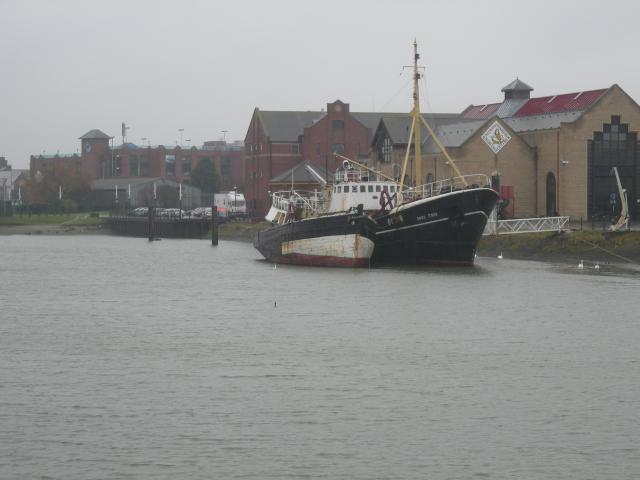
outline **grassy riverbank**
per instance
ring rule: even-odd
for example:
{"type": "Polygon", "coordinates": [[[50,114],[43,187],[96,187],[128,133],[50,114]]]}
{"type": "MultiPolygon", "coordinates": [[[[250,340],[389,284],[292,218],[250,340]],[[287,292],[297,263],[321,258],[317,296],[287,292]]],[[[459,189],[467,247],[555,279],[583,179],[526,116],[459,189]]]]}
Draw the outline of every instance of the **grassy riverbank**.
{"type": "Polygon", "coordinates": [[[0,217],[0,235],[42,234],[46,235],[69,234],[77,234],[100,233],[108,231],[104,227],[102,222],[95,213],[75,213],[71,214],[44,214],[22,215],[15,215],[11,217],[0,217]]]}
{"type": "Polygon", "coordinates": [[[71,213],[67,214],[43,214],[21,215],[16,215],[9,217],[0,217],[0,226],[33,226],[56,225],[92,225],[101,223],[97,213],[71,213]]]}
{"type": "MultiPolygon", "coordinates": [[[[77,214],[54,214],[30,215],[7,217],[0,217],[0,235],[24,235],[95,234],[111,234],[108,226],[94,214],[84,213],[77,214]]],[[[266,222],[255,223],[243,222],[228,222],[219,224],[219,238],[224,240],[251,241],[255,233],[268,227],[266,222]]]]}
{"type": "Polygon", "coordinates": [[[227,240],[248,241],[252,241],[254,236],[256,233],[269,227],[269,223],[265,222],[252,223],[248,222],[228,222],[220,225],[219,230],[219,238],[227,240]]]}

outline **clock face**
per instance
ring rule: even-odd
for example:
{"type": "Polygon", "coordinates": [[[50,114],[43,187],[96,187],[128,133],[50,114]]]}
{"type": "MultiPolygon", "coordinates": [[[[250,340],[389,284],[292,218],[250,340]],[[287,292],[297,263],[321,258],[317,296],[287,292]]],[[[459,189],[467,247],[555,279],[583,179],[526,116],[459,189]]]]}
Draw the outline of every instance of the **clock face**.
{"type": "Polygon", "coordinates": [[[88,143],[85,143],[84,151],[87,153],[91,152],[91,148],[92,148],[90,143],[86,142],[88,143]]]}

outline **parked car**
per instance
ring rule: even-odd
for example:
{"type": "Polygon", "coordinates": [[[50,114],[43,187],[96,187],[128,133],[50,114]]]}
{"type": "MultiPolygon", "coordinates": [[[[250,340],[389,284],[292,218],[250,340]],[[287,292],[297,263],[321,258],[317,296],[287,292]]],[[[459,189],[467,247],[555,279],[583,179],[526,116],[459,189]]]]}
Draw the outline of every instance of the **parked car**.
{"type": "Polygon", "coordinates": [[[185,211],[178,208],[166,208],[168,209],[163,209],[163,211],[160,216],[166,217],[177,218],[188,217],[186,212],[185,211]]]}
{"type": "Polygon", "coordinates": [[[148,214],[148,207],[139,207],[129,212],[130,217],[131,216],[147,216],[148,214]]]}
{"type": "Polygon", "coordinates": [[[198,207],[188,212],[194,217],[202,217],[205,215],[206,211],[206,207],[198,207]]]}

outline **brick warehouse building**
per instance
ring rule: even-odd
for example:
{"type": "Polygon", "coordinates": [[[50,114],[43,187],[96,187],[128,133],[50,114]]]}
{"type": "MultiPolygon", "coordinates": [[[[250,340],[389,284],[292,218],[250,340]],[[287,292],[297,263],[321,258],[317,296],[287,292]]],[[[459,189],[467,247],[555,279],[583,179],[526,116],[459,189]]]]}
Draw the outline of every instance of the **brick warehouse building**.
{"type": "MultiPolygon", "coordinates": [[[[608,88],[531,98],[532,87],[517,79],[502,89],[504,97],[498,102],[470,106],[460,113],[424,115],[463,173],[481,173],[492,177],[492,184],[509,203],[508,214],[520,218],[553,215],[567,215],[575,219],[596,219],[620,210],[620,202],[611,166],[616,166],[628,194],[631,219],[640,219],[640,147],[637,136],[640,125],[640,106],[616,84],[608,88]]],[[[285,171],[304,161],[333,172],[338,162],[331,155],[331,151],[344,151],[347,157],[358,159],[393,177],[399,176],[408,134],[409,119],[407,113],[351,113],[348,104],[337,101],[327,105],[327,111],[315,112],[254,111],[245,141],[245,183],[249,214],[256,218],[264,215],[269,206],[268,184],[285,171]]],[[[450,177],[452,172],[423,128],[423,169],[425,176],[419,183],[450,177]]]]}
{"type": "Polygon", "coordinates": [[[326,111],[262,111],[256,108],[253,113],[245,139],[245,193],[248,215],[254,218],[264,217],[270,206],[269,189],[270,181],[304,160],[323,169],[327,172],[333,172],[341,162],[332,155],[334,151],[354,159],[369,159],[373,132],[382,117],[406,116],[405,113],[350,112],[349,104],[337,100],[332,103],[328,103],[326,111]]]}
{"type": "Polygon", "coordinates": [[[86,177],[89,181],[113,178],[164,178],[177,182],[188,182],[191,178],[191,173],[201,159],[206,158],[212,159],[221,181],[220,190],[243,189],[243,146],[241,142],[229,143],[222,141],[205,142],[202,147],[185,148],[178,146],[139,146],[132,143],[128,143],[110,148],[111,137],[100,130],[94,129],[80,137],[81,143],[81,154],[31,155],[30,160],[30,170],[32,174],[54,170],[73,169],[86,177]]]}

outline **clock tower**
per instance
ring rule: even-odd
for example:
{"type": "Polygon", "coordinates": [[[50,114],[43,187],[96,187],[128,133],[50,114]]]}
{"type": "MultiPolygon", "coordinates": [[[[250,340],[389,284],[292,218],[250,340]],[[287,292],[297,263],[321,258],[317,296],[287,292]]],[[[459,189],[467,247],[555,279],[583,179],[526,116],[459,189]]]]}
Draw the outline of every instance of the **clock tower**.
{"type": "Polygon", "coordinates": [[[109,146],[110,136],[97,129],[93,129],[80,137],[81,143],[81,149],[82,167],[84,175],[91,180],[111,177],[111,154],[109,146]]]}

